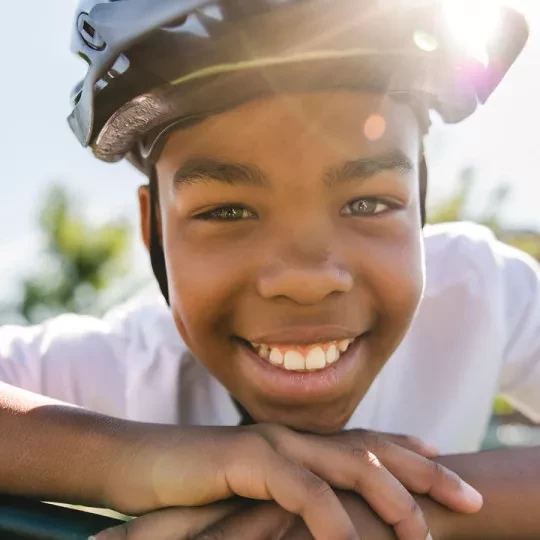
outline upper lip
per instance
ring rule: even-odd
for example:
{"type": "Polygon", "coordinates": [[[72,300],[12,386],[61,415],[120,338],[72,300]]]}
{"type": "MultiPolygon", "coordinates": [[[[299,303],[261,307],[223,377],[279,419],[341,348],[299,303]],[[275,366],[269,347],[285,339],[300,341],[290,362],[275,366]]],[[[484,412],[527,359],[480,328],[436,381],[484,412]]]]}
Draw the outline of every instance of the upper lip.
{"type": "Polygon", "coordinates": [[[269,344],[292,345],[308,345],[318,343],[326,343],[334,341],[339,341],[347,339],[354,339],[362,334],[363,332],[354,331],[343,327],[326,325],[324,326],[289,326],[281,330],[277,330],[267,333],[258,335],[249,339],[250,342],[258,345],[269,344]]]}

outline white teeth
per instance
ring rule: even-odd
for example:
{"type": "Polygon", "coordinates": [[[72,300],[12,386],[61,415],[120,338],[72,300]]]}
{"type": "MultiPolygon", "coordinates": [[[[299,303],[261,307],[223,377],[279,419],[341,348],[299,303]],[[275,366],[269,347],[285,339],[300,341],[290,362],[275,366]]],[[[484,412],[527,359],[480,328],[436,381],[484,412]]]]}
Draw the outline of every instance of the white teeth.
{"type": "Polygon", "coordinates": [[[269,359],[272,364],[278,365],[282,365],[284,361],[282,353],[276,348],[273,348],[270,353],[269,355],[269,359]]]}
{"type": "Polygon", "coordinates": [[[287,350],[286,346],[278,347],[272,347],[268,345],[251,343],[252,347],[256,350],[260,357],[265,360],[276,366],[283,366],[285,369],[293,371],[311,371],[320,370],[336,362],[340,358],[341,354],[346,352],[354,339],[343,339],[343,340],[332,342],[325,344],[315,344],[308,348],[303,346],[303,350],[308,350],[306,357],[299,351],[294,348],[287,350]]]}
{"type": "Polygon", "coordinates": [[[301,370],[305,370],[305,361],[304,357],[301,353],[297,351],[292,351],[290,350],[285,353],[284,360],[284,365],[285,369],[290,370],[300,371],[301,370]]]}
{"type": "Polygon", "coordinates": [[[307,370],[321,369],[326,366],[326,355],[321,347],[316,347],[311,349],[307,355],[305,361],[305,365],[307,370]]]}
{"type": "Polygon", "coordinates": [[[326,360],[328,364],[330,364],[334,363],[338,360],[339,356],[339,353],[337,348],[333,343],[328,349],[326,353],[326,360]]]}

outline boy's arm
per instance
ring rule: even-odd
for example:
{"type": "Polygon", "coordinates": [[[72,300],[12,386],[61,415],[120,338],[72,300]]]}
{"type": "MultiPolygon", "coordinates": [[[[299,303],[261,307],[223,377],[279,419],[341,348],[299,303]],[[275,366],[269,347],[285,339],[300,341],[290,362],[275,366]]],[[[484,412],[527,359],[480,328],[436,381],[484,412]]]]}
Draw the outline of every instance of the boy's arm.
{"type": "Polygon", "coordinates": [[[415,538],[415,532],[426,530],[421,512],[413,512],[412,497],[398,480],[402,477],[405,485],[423,478],[431,488],[430,495],[453,509],[469,512],[477,510],[480,502],[476,494],[455,475],[443,469],[435,477],[429,460],[381,436],[359,431],[347,445],[339,441],[296,433],[280,426],[262,425],[245,428],[192,428],[182,430],[175,426],[145,424],[111,418],[74,407],[0,383],[0,422],[2,429],[2,444],[0,448],[0,491],[43,499],[107,507],[134,515],[165,507],[201,505],[237,495],[258,499],[274,499],[285,508],[301,516],[314,534],[324,537],[349,538],[354,536],[353,524],[329,484],[357,490],[384,519],[401,530],[401,538],[415,538]],[[389,469],[379,466],[369,448],[376,448],[377,456],[389,469]]]}
{"type": "Polygon", "coordinates": [[[440,457],[437,461],[454,471],[480,491],[484,498],[484,504],[480,512],[466,516],[447,511],[441,506],[424,497],[419,498],[420,506],[424,509],[428,523],[432,528],[434,538],[456,540],[481,538],[486,540],[535,539],[540,538],[540,447],[519,449],[497,450],[472,454],[448,456],[440,457]]]}
{"type": "Polygon", "coordinates": [[[0,492],[33,497],[45,500],[76,503],[92,506],[107,506],[107,494],[103,491],[112,475],[112,466],[117,460],[122,447],[121,441],[122,421],[62,403],[0,382],[0,419],[1,433],[0,456],[0,492]]]}

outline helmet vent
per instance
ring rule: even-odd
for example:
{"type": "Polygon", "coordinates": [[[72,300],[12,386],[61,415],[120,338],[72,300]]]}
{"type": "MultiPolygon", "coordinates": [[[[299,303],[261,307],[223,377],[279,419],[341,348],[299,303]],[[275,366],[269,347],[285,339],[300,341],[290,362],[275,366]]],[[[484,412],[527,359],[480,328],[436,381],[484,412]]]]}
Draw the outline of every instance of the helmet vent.
{"type": "Polygon", "coordinates": [[[95,34],[96,34],[95,30],[87,21],[83,21],[82,25],[82,29],[85,34],[93,39],[95,38],[95,34]]]}
{"type": "Polygon", "coordinates": [[[93,49],[100,51],[104,49],[106,45],[104,41],[100,36],[93,26],[89,17],[86,13],[83,13],[79,16],[77,25],[79,34],[80,36],[87,45],[93,49]]]}

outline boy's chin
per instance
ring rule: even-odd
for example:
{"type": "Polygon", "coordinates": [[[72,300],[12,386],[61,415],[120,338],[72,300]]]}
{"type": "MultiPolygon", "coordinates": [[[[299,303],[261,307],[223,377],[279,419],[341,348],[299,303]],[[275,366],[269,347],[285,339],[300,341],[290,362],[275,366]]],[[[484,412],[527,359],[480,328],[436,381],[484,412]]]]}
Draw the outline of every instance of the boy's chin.
{"type": "Polygon", "coordinates": [[[306,432],[324,435],[340,432],[346,424],[354,411],[354,407],[350,410],[341,409],[340,412],[333,408],[317,407],[310,408],[303,410],[285,411],[281,410],[277,411],[265,411],[253,416],[257,422],[271,423],[283,425],[297,431],[306,432]]]}

